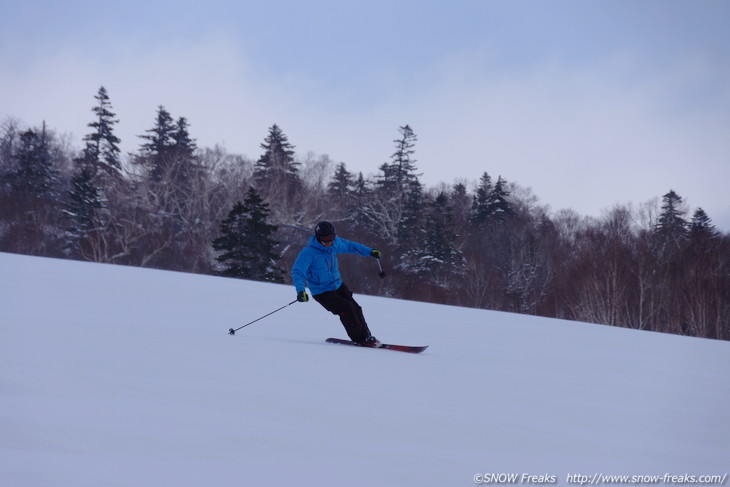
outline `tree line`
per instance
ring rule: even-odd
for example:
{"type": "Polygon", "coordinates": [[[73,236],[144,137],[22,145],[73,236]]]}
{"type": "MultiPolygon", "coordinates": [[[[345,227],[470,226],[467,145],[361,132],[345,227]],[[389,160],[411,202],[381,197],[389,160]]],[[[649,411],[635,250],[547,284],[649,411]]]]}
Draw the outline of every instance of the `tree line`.
{"type": "Polygon", "coordinates": [[[344,275],[356,292],[408,299],[522,313],[709,338],[730,340],[730,235],[719,232],[701,207],[691,212],[678,193],[670,189],[662,198],[638,206],[618,205],[599,218],[582,217],[570,209],[552,213],[528,190],[485,171],[478,181],[424,187],[415,160],[417,135],[409,125],[398,127],[393,153],[369,176],[349,171],[345,162],[334,163],[327,155],[298,154],[280,126],[270,126],[257,160],[227,152],[223,147],[198,148],[186,117],[174,118],[164,106],[158,106],[152,127],[140,135],[136,153],[122,155],[114,128],[118,121],[107,92],[102,86],[95,95],[89,131],[80,150],[45,126],[28,128],[9,118],[0,127],[0,241],[1,251],[209,274],[273,282],[290,282],[288,271],[316,221],[326,219],[334,222],[340,235],[381,249],[388,278],[379,280],[375,264],[366,259],[348,259],[344,275]]]}

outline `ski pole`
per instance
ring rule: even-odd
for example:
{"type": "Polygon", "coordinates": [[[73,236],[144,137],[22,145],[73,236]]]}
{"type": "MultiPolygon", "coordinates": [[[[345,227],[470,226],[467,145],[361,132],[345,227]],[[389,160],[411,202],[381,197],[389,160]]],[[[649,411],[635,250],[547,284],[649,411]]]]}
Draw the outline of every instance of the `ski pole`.
{"type": "Polygon", "coordinates": [[[386,274],[385,273],[380,262],[380,259],[376,259],[379,268],[379,272],[378,274],[380,278],[384,278],[386,274]]]}
{"type": "Polygon", "coordinates": [[[231,328],[229,330],[229,334],[231,335],[235,335],[235,332],[258,321],[287,307],[297,302],[297,300],[295,300],[273,311],[254,320],[240,327],[235,329],[231,328]]]}

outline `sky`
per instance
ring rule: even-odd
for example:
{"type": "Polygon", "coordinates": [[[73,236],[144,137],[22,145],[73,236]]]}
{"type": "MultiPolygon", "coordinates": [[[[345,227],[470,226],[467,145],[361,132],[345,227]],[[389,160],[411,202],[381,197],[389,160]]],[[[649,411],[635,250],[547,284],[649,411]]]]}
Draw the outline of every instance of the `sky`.
{"type": "Polygon", "coordinates": [[[104,85],[119,121],[115,128],[125,152],[137,152],[141,142],[138,136],[153,126],[157,107],[163,105],[175,118],[185,116],[199,147],[224,146],[227,151],[257,159],[270,126],[278,123],[303,160],[308,154],[327,155],[334,162],[344,162],[351,172],[372,175],[392,156],[399,126],[410,125],[417,135],[415,163],[426,186],[463,182],[473,186],[484,172],[530,189],[550,210],[573,209],[582,215],[599,217],[617,204],[640,205],[674,190],[683,197],[690,213],[702,206],[720,230],[730,232],[730,160],[730,2],[723,0],[412,0],[324,1],[289,0],[68,2],[0,0],[0,121],[10,117],[32,127],[44,122],[80,148],[92,117],[93,95],[104,85]]]}

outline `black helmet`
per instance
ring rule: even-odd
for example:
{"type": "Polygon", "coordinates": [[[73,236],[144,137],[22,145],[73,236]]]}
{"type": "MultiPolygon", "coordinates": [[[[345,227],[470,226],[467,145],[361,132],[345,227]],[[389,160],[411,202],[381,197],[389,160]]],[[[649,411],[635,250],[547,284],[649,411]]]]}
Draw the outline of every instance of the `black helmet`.
{"type": "Polygon", "coordinates": [[[331,222],[327,221],[321,221],[315,225],[315,235],[318,242],[323,237],[332,236],[336,235],[335,227],[331,222]]]}

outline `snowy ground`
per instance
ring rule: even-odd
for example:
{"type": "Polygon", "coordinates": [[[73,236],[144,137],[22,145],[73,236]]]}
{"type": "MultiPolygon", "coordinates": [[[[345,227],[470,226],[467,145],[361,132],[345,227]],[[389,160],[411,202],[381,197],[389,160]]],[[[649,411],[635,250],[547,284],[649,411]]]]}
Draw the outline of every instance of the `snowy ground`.
{"type": "Polygon", "coordinates": [[[295,304],[231,336],[226,332],[295,299],[293,287],[185,274],[0,254],[0,486],[33,486],[472,486],[486,474],[518,474],[517,484],[527,484],[526,473],[565,484],[581,475],[725,475],[730,469],[730,343],[689,338],[502,313],[358,296],[375,335],[387,342],[431,346],[421,355],[324,344],[327,336],[345,337],[338,321],[314,302],[295,304]]]}

